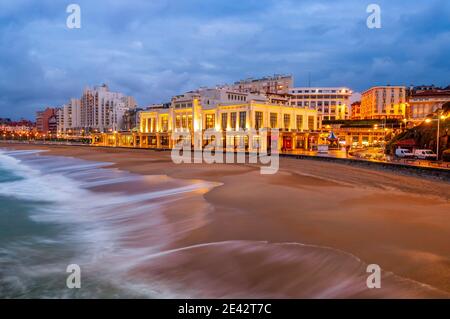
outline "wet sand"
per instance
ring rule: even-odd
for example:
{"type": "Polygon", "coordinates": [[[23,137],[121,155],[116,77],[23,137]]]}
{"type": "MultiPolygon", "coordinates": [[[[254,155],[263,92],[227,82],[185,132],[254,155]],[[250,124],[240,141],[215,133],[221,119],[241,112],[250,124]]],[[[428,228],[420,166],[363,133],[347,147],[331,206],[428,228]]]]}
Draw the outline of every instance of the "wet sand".
{"type": "MultiPolygon", "coordinates": [[[[71,156],[88,160],[114,163],[112,167],[143,175],[165,175],[179,179],[196,179],[219,183],[212,190],[199,193],[210,208],[207,212],[207,222],[185,233],[167,248],[181,252],[175,257],[168,253],[157,261],[135,269],[135,275],[143,275],[151,268],[151,274],[174,279],[174,284],[190,285],[193,291],[201,291],[196,296],[209,297],[331,297],[336,296],[325,283],[338,287],[340,277],[348,279],[355,272],[354,284],[342,288],[350,291],[336,295],[344,297],[450,297],[450,187],[446,182],[403,175],[390,172],[308,160],[280,159],[280,171],[274,175],[261,175],[257,165],[214,164],[173,164],[169,152],[69,146],[1,145],[0,147],[13,147],[17,149],[46,149],[49,155],[71,156]],[[384,270],[387,284],[375,291],[365,288],[365,271],[358,259],[365,264],[378,264],[384,270]],[[322,267],[316,271],[311,271],[317,264],[308,266],[308,262],[315,259],[322,267]],[[389,279],[390,272],[407,281],[389,279]],[[202,291],[206,285],[214,286],[208,292],[202,291]],[[319,285],[313,285],[310,281],[324,281],[319,285]],[[312,247],[320,247],[323,255],[312,247]],[[428,285],[424,289],[414,283],[428,285]],[[192,276],[197,272],[202,272],[202,276],[192,276]]],[[[186,203],[175,203],[167,207],[164,213],[168,219],[174,222],[194,213],[201,205],[196,198],[186,203]]]]}

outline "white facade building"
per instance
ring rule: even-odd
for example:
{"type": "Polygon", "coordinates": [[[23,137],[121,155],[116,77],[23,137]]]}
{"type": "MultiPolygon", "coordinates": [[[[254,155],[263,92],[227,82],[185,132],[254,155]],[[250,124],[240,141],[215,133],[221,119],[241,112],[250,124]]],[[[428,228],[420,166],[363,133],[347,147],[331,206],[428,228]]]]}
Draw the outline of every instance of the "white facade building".
{"type": "Polygon", "coordinates": [[[58,130],[62,133],[76,133],[81,131],[81,101],[78,99],[72,98],[69,102],[63,106],[63,115],[64,119],[63,122],[63,126],[61,130],[58,130]]]}
{"type": "Polygon", "coordinates": [[[349,88],[345,87],[298,87],[289,89],[289,93],[292,95],[291,100],[291,106],[303,107],[317,110],[320,122],[324,120],[343,120],[349,118],[349,113],[350,99],[352,92],[349,88]]]}
{"type": "Polygon", "coordinates": [[[106,84],[92,88],[86,88],[83,93],[81,100],[80,111],[80,123],[82,128],[87,132],[91,131],[98,132],[108,132],[118,131],[122,126],[123,116],[128,109],[136,108],[136,103],[133,97],[126,96],[121,93],[108,91],[110,90],[106,84]]]}
{"type": "Polygon", "coordinates": [[[276,74],[274,75],[255,79],[251,78],[235,82],[234,84],[230,86],[233,90],[241,92],[253,93],[278,94],[288,94],[289,89],[293,87],[293,79],[292,75],[284,75],[276,74]]]}

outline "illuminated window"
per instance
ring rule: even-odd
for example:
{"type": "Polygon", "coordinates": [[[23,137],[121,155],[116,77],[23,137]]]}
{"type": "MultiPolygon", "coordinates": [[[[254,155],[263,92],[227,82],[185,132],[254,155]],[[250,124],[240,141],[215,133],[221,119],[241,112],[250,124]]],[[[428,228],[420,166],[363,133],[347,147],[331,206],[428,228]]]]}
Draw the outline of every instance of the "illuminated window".
{"type": "Polygon", "coordinates": [[[284,118],[283,116],[284,122],[284,127],[285,129],[289,129],[290,127],[290,114],[284,114],[284,118]]]}
{"type": "Polygon", "coordinates": [[[168,118],[167,116],[163,116],[161,120],[161,124],[162,130],[163,132],[167,132],[168,130],[168,118]]]}
{"type": "Polygon", "coordinates": [[[277,128],[277,113],[270,113],[270,127],[273,128],[277,128]]]}
{"type": "Polygon", "coordinates": [[[215,120],[215,115],[213,114],[206,114],[205,119],[205,128],[208,129],[214,128],[215,120]]]}
{"type": "Polygon", "coordinates": [[[227,113],[222,113],[221,124],[221,126],[222,130],[226,130],[227,126],[227,113]]]}
{"type": "Polygon", "coordinates": [[[263,112],[257,111],[255,113],[255,129],[258,130],[262,127],[263,123],[263,112]]]}
{"type": "Polygon", "coordinates": [[[314,116],[308,116],[308,129],[310,130],[314,130],[314,116]]]}
{"type": "Polygon", "coordinates": [[[297,130],[301,130],[303,127],[303,116],[301,115],[297,115],[296,118],[296,124],[297,130]]]}
{"type": "Polygon", "coordinates": [[[234,131],[236,128],[237,114],[236,112],[232,112],[230,115],[231,125],[231,127],[234,131]]]}
{"type": "Polygon", "coordinates": [[[246,112],[239,112],[239,126],[241,129],[245,129],[246,127],[246,112]]]}

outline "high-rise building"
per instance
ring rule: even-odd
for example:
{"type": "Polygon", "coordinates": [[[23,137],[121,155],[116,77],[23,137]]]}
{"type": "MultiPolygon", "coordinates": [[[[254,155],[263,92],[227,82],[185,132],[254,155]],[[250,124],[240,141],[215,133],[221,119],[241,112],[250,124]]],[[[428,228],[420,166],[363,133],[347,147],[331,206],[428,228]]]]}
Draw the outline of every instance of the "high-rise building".
{"type": "Polygon", "coordinates": [[[87,88],[85,89],[81,98],[80,113],[80,126],[87,132],[91,131],[96,132],[98,131],[103,132],[120,130],[125,112],[130,109],[136,107],[136,103],[134,99],[117,92],[111,92],[106,84],[92,88],[87,88]]]}
{"type": "Polygon", "coordinates": [[[361,119],[403,119],[406,114],[407,103],[406,98],[406,86],[377,86],[369,89],[362,93],[361,98],[361,119]]]}
{"type": "Polygon", "coordinates": [[[68,134],[69,133],[80,133],[81,129],[81,101],[73,97],[68,103],[63,106],[63,117],[64,117],[62,129],[61,128],[60,132],[68,134]]]}
{"type": "Polygon", "coordinates": [[[64,112],[64,106],[62,107],[56,108],[55,111],[56,120],[57,128],[56,130],[58,134],[62,133],[64,130],[65,121],[64,112]]]}
{"type": "Polygon", "coordinates": [[[342,120],[348,118],[349,107],[350,103],[349,100],[353,92],[349,88],[343,87],[298,87],[296,88],[291,88],[288,92],[292,95],[291,100],[291,105],[293,106],[310,108],[318,111],[319,119],[320,121],[327,120],[342,120]]]}

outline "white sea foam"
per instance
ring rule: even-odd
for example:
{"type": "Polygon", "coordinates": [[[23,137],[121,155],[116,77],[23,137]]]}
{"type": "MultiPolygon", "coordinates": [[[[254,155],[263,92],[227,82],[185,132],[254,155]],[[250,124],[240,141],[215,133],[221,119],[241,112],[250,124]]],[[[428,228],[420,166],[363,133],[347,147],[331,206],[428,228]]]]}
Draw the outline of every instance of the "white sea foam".
{"type": "MultiPolygon", "coordinates": [[[[197,215],[185,220],[183,225],[179,224],[175,225],[171,224],[164,215],[163,207],[169,203],[194,196],[198,196],[216,184],[199,181],[179,181],[166,177],[157,176],[145,177],[102,167],[111,163],[95,163],[79,160],[40,155],[40,160],[36,160],[36,152],[1,152],[0,157],[0,166],[23,178],[0,184],[0,195],[23,201],[32,201],[40,204],[35,205],[30,217],[36,222],[69,226],[68,230],[55,239],[33,238],[35,244],[43,244],[50,245],[56,242],[62,242],[77,246],[82,253],[65,262],[82,264],[84,271],[93,274],[99,272],[99,278],[108,275],[110,279],[121,281],[116,272],[122,272],[135,265],[140,256],[150,254],[161,250],[183,233],[203,225],[204,211],[199,211],[197,215]],[[161,189],[151,191],[144,189],[131,193],[121,191],[107,192],[91,191],[95,187],[121,184],[128,185],[149,182],[156,184],[161,183],[161,189]],[[139,234],[146,243],[141,247],[130,245],[124,246],[123,242],[134,242],[140,238],[135,234],[139,234]]],[[[47,276],[53,272],[66,271],[59,263],[46,265],[21,265],[23,278],[12,275],[4,280],[21,282],[20,287],[24,285],[24,278],[47,276]]],[[[36,251],[32,244],[17,243],[2,255],[27,260],[40,253],[45,255],[45,251],[36,251]]]]}

